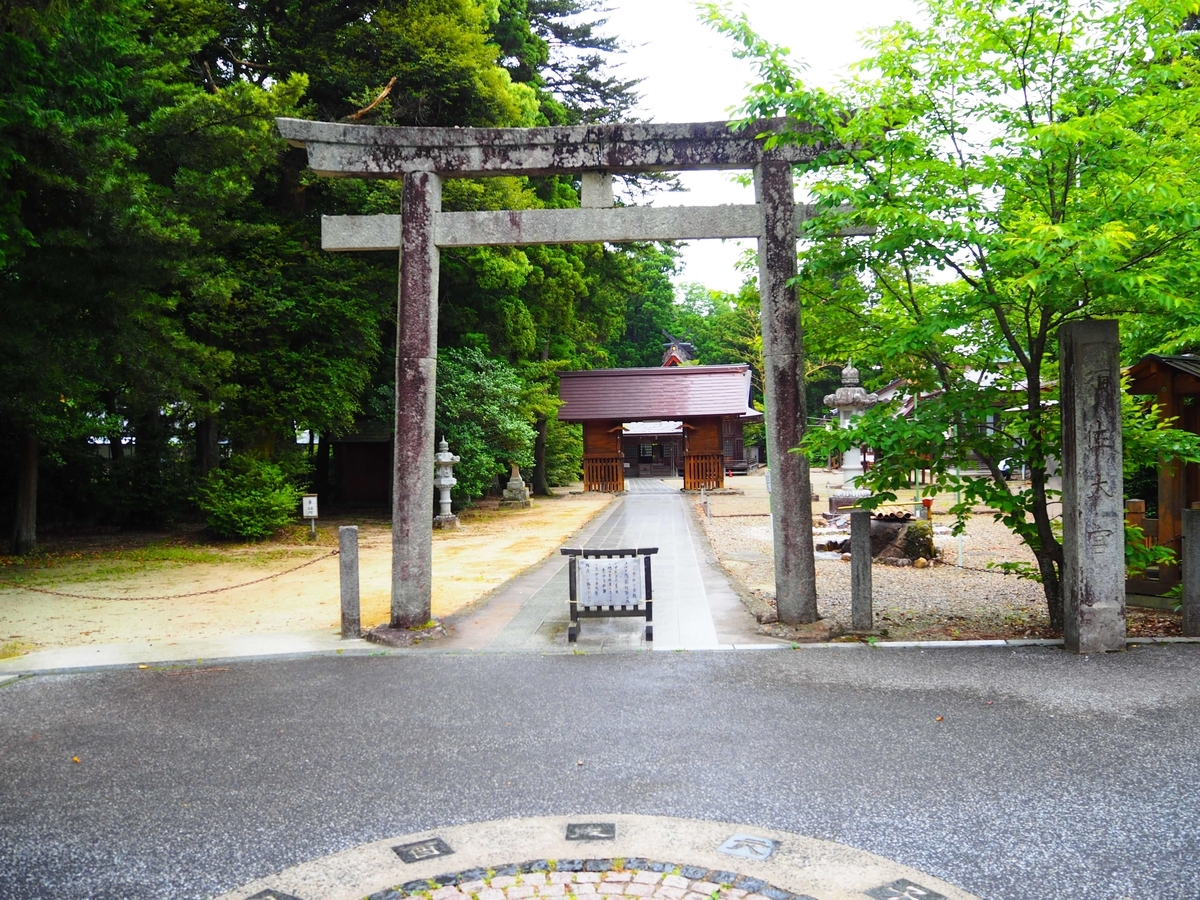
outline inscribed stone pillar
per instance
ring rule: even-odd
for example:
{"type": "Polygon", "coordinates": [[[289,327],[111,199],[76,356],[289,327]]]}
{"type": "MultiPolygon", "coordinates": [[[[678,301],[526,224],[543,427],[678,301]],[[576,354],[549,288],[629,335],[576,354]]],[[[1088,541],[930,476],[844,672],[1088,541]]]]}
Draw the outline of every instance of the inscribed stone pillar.
{"type": "Polygon", "coordinates": [[[341,634],[343,638],[360,638],[361,626],[360,586],[358,543],[358,526],[339,526],[339,570],[341,613],[341,634]]]}
{"type": "Polygon", "coordinates": [[[852,628],[856,631],[868,631],[873,628],[872,561],[870,542],[871,511],[854,509],[850,512],[851,526],[851,608],[852,628]]]}
{"type": "Polygon", "coordinates": [[[804,360],[798,301],[794,289],[788,282],[796,276],[796,236],[794,190],[791,167],[787,162],[764,160],[755,169],[756,198],[762,207],[763,233],[758,242],[760,273],[761,317],[767,414],[769,464],[772,475],[772,521],[774,546],[776,599],[779,621],[790,625],[817,621],[809,464],[804,454],[788,452],[799,445],[806,423],[804,360]]]}
{"type": "Polygon", "coordinates": [[[1180,556],[1182,567],[1182,635],[1194,637],[1200,636],[1200,509],[1184,509],[1182,513],[1182,549],[1180,556]]]}
{"type": "Polygon", "coordinates": [[[403,184],[400,274],[397,331],[395,461],[393,488],[393,550],[391,624],[399,628],[422,625],[431,618],[432,508],[434,468],[434,430],[439,252],[434,243],[434,218],[441,205],[441,182],[438,175],[428,172],[405,173],[403,184]]]}
{"type": "Polygon", "coordinates": [[[1067,648],[1078,653],[1124,649],[1126,636],[1125,607],[1124,530],[1120,396],[1119,331],[1116,321],[1090,320],[1065,324],[1059,330],[1063,465],[1063,553],[1062,586],[1064,613],[1064,637],[1067,648]]]}

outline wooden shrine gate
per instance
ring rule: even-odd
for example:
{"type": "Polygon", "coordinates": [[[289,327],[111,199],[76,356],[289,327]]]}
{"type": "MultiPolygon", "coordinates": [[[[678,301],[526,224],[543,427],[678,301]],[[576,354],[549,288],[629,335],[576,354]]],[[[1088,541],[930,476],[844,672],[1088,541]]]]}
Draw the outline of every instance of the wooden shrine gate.
{"type": "Polygon", "coordinates": [[[683,474],[685,490],[723,488],[725,472],[731,463],[733,446],[741,447],[741,430],[744,422],[762,421],[762,415],[750,406],[751,373],[748,364],[735,364],[559,372],[561,406],[558,411],[560,420],[583,423],[585,491],[619,491],[625,488],[626,469],[637,476],[638,457],[630,457],[623,447],[622,437],[632,423],[678,427],[682,449],[678,474],[683,474]]]}

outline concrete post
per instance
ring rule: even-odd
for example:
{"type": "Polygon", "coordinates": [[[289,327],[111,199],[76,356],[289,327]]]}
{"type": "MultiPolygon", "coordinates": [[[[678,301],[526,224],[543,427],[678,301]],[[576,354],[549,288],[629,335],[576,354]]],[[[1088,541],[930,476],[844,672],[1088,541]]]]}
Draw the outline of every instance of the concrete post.
{"type": "Polygon", "coordinates": [[[1114,321],[1089,320],[1064,324],[1059,330],[1059,348],[1063,460],[1063,555],[1062,582],[1065,645],[1074,652],[1085,653],[1124,649],[1126,636],[1119,341],[1118,323],[1114,321]]]}
{"type": "Polygon", "coordinates": [[[432,514],[434,466],[434,430],[439,253],[434,241],[434,221],[441,204],[441,177],[431,172],[406,173],[403,180],[400,279],[397,329],[395,467],[393,486],[393,546],[391,624],[395,627],[415,627],[431,619],[432,514]]]}
{"type": "Polygon", "coordinates": [[[1181,553],[1183,601],[1182,606],[1182,632],[1184,636],[1200,637],[1200,509],[1183,509],[1182,514],[1182,549],[1181,553]]]}
{"type": "Polygon", "coordinates": [[[757,199],[763,211],[763,233],[758,242],[760,273],[761,316],[768,434],[769,464],[773,473],[772,508],[776,598],[779,620],[787,625],[816,622],[817,614],[809,464],[804,454],[788,452],[800,444],[806,423],[803,344],[797,297],[789,282],[796,274],[796,236],[794,190],[790,163],[767,159],[757,166],[754,173],[757,199]]]}
{"type": "Polygon", "coordinates": [[[360,634],[360,589],[358,547],[358,526],[339,526],[339,571],[341,610],[341,637],[346,638],[358,638],[360,634]]]}
{"type": "Polygon", "coordinates": [[[868,631],[873,629],[872,563],[870,541],[871,511],[855,509],[850,512],[851,536],[851,608],[852,628],[856,631],[868,631]]]}

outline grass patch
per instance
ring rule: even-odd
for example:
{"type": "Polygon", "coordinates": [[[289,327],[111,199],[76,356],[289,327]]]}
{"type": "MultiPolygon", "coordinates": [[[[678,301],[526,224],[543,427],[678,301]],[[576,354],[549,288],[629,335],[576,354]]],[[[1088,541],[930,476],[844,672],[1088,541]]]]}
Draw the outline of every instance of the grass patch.
{"type": "Polygon", "coordinates": [[[34,645],[19,641],[10,641],[0,644],[0,659],[7,659],[21,656],[33,649],[34,645]]]}
{"type": "Polygon", "coordinates": [[[245,551],[236,546],[226,549],[198,546],[185,546],[164,542],[131,549],[107,549],[40,553],[22,557],[0,557],[0,578],[12,583],[43,587],[58,583],[102,582],[165,569],[177,569],[198,565],[217,565],[235,563],[263,566],[283,560],[306,558],[310,555],[287,547],[245,551]]]}

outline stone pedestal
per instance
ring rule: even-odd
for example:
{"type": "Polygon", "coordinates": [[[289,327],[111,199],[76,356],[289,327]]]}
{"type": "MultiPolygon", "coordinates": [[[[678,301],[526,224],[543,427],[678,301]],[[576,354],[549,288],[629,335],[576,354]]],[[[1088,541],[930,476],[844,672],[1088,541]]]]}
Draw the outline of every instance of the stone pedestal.
{"type": "Polygon", "coordinates": [[[512,464],[510,478],[503,492],[503,498],[500,503],[500,509],[508,509],[531,508],[531,503],[528,487],[523,480],[519,468],[516,464],[512,464]]]}
{"type": "Polygon", "coordinates": [[[829,497],[829,513],[836,513],[841,510],[858,505],[862,500],[872,496],[871,491],[852,489],[841,489],[831,493],[829,497]]]}
{"type": "Polygon", "coordinates": [[[1125,649],[1126,634],[1125,607],[1124,529],[1119,342],[1118,324],[1114,321],[1089,320],[1064,324],[1059,330],[1063,468],[1063,551],[1062,584],[1065,645],[1076,654],[1125,649]]]}

